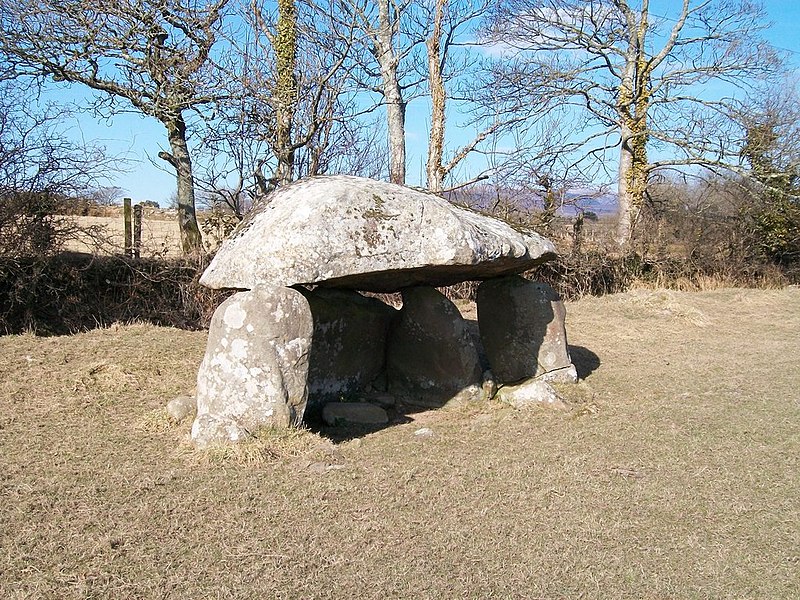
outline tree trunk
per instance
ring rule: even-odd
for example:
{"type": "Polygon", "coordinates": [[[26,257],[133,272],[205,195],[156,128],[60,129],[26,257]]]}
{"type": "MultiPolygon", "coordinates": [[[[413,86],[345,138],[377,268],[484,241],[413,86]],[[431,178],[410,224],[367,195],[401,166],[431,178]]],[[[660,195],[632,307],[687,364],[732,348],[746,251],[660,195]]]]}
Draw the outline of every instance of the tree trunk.
{"type": "Polygon", "coordinates": [[[573,240],[572,255],[577,256],[581,253],[585,215],[583,211],[579,211],[573,224],[573,240]]]}
{"type": "Polygon", "coordinates": [[[541,223],[546,232],[550,233],[556,213],[556,200],[554,190],[549,185],[544,189],[545,193],[543,199],[543,210],[541,216],[541,223]]]}
{"type": "Polygon", "coordinates": [[[442,162],[445,131],[445,94],[444,83],[441,68],[441,30],[444,7],[448,0],[437,0],[433,28],[430,36],[426,43],[428,59],[429,83],[431,98],[431,128],[429,142],[427,165],[427,186],[429,190],[435,193],[441,192],[443,187],[444,171],[442,162]]]}
{"type": "Polygon", "coordinates": [[[279,0],[277,30],[275,41],[277,79],[275,96],[277,101],[276,114],[275,153],[278,161],[276,179],[279,184],[289,184],[294,178],[295,151],[293,147],[292,132],[297,100],[297,84],[295,76],[297,45],[297,15],[295,0],[279,0]]]}
{"type": "Polygon", "coordinates": [[[384,101],[386,105],[388,138],[390,161],[389,169],[391,182],[405,185],[406,177],[405,119],[406,107],[398,77],[398,60],[394,52],[393,39],[393,30],[389,14],[389,3],[385,0],[380,0],[379,5],[379,28],[374,40],[376,55],[382,77],[384,101]]]}
{"type": "Polygon", "coordinates": [[[186,139],[186,125],[182,115],[178,115],[163,122],[167,129],[171,153],[160,152],[159,157],[170,163],[176,169],[178,216],[178,220],[183,251],[186,254],[200,254],[202,250],[202,239],[196,218],[194,182],[191,160],[186,139]]]}
{"type": "Polygon", "coordinates": [[[622,141],[620,150],[618,196],[620,212],[616,235],[616,241],[620,247],[625,248],[630,245],[640,217],[646,193],[648,176],[648,164],[646,148],[647,139],[643,121],[636,121],[623,125],[621,129],[622,141]]]}
{"type": "Polygon", "coordinates": [[[620,149],[618,181],[618,194],[619,214],[615,239],[616,243],[622,248],[627,247],[631,239],[636,218],[635,209],[637,202],[632,189],[633,154],[630,144],[632,135],[628,128],[624,126],[620,129],[622,139],[620,149]]]}
{"type": "MultiPolygon", "coordinates": [[[[618,196],[620,214],[616,234],[616,243],[624,250],[630,246],[644,204],[649,168],[647,153],[648,112],[651,89],[650,68],[646,59],[645,41],[648,19],[648,1],[644,0],[638,16],[638,22],[629,22],[630,36],[625,71],[620,84],[617,102],[617,109],[620,126],[620,146],[618,196]]],[[[629,18],[634,13],[628,12],[629,18]]]]}

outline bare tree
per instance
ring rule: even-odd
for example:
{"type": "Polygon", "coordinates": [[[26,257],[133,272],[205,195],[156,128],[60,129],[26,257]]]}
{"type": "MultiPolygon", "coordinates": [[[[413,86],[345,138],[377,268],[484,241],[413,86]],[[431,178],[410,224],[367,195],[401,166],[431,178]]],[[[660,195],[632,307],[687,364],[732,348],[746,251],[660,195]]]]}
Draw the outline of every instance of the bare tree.
{"type": "Polygon", "coordinates": [[[518,118],[515,114],[502,117],[497,113],[487,116],[478,114],[469,125],[478,127],[472,140],[454,152],[445,160],[447,107],[449,101],[455,99],[463,104],[473,99],[463,90],[471,88],[470,83],[455,90],[456,98],[449,89],[455,81],[469,79],[475,72],[476,60],[463,51],[464,37],[469,35],[477,20],[489,8],[488,0],[436,0],[428,4],[422,4],[419,11],[419,20],[431,24],[425,46],[427,59],[425,76],[427,80],[431,105],[431,125],[426,166],[427,188],[436,193],[442,192],[444,180],[483,142],[518,118]]]}
{"type": "Polygon", "coordinates": [[[53,80],[84,85],[103,94],[94,107],[101,112],[113,112],[130,107],[161,122],[166,129],[170,150],[159,152],[159,156],[174,168],[177,181],[178,216],[184,252],[188,253],[201,251],[201,238],[195,214],[195,196],[192,162],[187,141],[186,112],[213,101],[220,82],[212,60],[212,51],[219,38],[221,23],[228,0],[141,0],[134,2],[115,0],[99,3],[87,0],[2,0],[0,50],[17,72],[39,77],[50,76],[53,80]]]}
{"type": "Polygon", "coordinates": [[[93,190],[88,195],[88,200],[99,206],[110,206],[118,203],[122,199],[125,194],[125,190],[116,186],[100,186],[93,190]]]}
{"type": "Polygon", "coordinates": [[[406,112],[410,101],[428,92],[431,104],[429,144],[426,165],[427,187],[436,192],[443,192],[443,182],[479,145],[500,128],[501,124],[482,115],[470,117],[466,125],[477,130],[474,139],[446,157],[447,145],[446,123],[448,115],[453,112],[448,103],[454,100],[469,112],[469,98],[464,95],[457,82],[468,79],[476,59],[469,52],[467,39],[473,35],[479,16],[486,12],[489,0],[404,0],[399,2],[384,0],[347,0],[345,14],[356,16],[361,33],[360,68],[353,74],[361,89],[377,95],[386,112],[386,127],[389,152],[389,177],[392,182],[404,184],[406,180],[406,112]]]}
{"type": "Polygon", "coordinates": [[[345,0],[344,13],[347,19],[355,18],[361,33],[360,71],[354,73],[361,88],[378,95],[385,110],[389,156],[389,178],[393,183],[406,184],[406,112],[409,101],[420,92],[419,86],[427,78],[420,74],[419,64],[424,60],[421,51],[427,37],[430,23],[419,19],[418,10],[422,0],[345,0]]]}
{"type": "Polygon", "coordinates": [[[353,109],[345,97],[345,89],[356,31],[354,20],[340,19],[340,1],[292,0],[279,0],[275,23],[267,21],[257,3],[253,3],[253,52],[249,58],[250,70],[244,91],[250,96],[262,99],[269,109],[263,112],[267,117],[255,131],[267,133],[267,140],[277,163],[272,184],[286,184],[298,176],[318,174],[323,171],[322,156],[331,142],[331,133],[350,118],[353,109]]]}
{"type": "Polygon", "coordinates": [[[776,55],[758,36],[766,26],[762,7],[748,0],[681,0],[669,15],[654,15],[647,0],[504,0],[493,13],[487,37],[504,56],[491,86],[497,102],[505,103],[506,109],[523,111],[534,118],[553,110],[571,109],[570,121],[580,124],[581,135],[572,148],[575,164],[609,161],[611,151],[617,151],[618,194],[620,209],[616,238],[621,247],[629,245],[642,209],[649,177],[658,169],[698,165],[726,168],[737,164],[741,140],[740,129],[732,118],[732,95],[775,73],[777,65],[776,55]]]}
{"type": "Polygon", "coordinates": [[[117,161],[107,155],[101,146],[78,144],[68,140],[66,134],[65,112],[61,108],[38,104],[35,93],[20,80],[0,81],[0,255],[13,256],[46,253],[58,249],[63,242],[81,233],[74,224],[60,220],[57,216],[68,200],[86,195],[113,173],[117,161]]]}
{"type": "Polygon", "coordinates": [[[348,163],[347,158],[356,156],[363,146],[358,140],[367,132],[355,117],[354,93],[346,89],[349,84],[348,73],[352,66],[350,55],[356,32],[353,21],[343,20],[337,0],[328,2],[281,0],[274,11],[258,0],[244,6],[239,18],[241,25],[230,45],[236,50],[227,56],[226,69],[231,74],[225,99],[215,106],[216,117],[202,144],[208,155],[201,184],[207,191],[224,196],[225,202],[240,214],[234,204],[241,198],[253,199],[297,178],[326,172],[348,163]]]}

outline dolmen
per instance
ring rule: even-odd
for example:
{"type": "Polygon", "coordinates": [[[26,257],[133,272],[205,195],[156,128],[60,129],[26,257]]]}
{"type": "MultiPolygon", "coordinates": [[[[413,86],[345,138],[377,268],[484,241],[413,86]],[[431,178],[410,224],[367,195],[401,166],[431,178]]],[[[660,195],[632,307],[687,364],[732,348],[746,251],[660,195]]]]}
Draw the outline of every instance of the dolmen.
{"type": "Polygon", "coordinates": [[[525,280],[519,274],[556,257],[554,245],[540,235],[458,206],[432,194],[402,186],[348,175],[309,178],[278,189],[250,212],[217,253],[199,281],[207,287],[240,289],[218,307],[212,318],[206,352],[197,376],[197,412],[191,435],[196,446],[238,441],[264,427],[295,427],[313,412],[332,424],[347,418],[373,423],[387,420],[382,405],[440,406],[455,399],[479,401],[497,395],[515,405],[529,398],[547,402],[557,398],[545,382],[577,380],[569,355],[564,324],[564,306],[550,285],[525,280]],[[482,281],[477,292],[478,336],[453,303],[435,288],[467,281],[482,281]],[[400,310],[362,292],[401,292],[400,310]]]}

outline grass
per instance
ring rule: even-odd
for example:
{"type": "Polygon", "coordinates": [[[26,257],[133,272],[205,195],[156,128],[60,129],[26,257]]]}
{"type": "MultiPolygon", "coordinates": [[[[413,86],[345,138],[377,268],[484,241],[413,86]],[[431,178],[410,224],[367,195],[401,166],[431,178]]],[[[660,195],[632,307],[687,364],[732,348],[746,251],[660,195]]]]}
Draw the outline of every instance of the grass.
{"type": "Polygon", "coordinates": [[[109,328],[67,337],[6,336],[0,342],[0,598],[798,598],[800,592],[800,288],[764,291],[725,289],[696,292],[641,290],[568,304],[568,332],[585,381],[560,389],[574,407],[569,412],[517,411],[494,403],[446,408],[409,415],[410,420],[337,444],[314,432],[264,432],[242,448],[196,453],[186,441],[191,422],[171,423],[162,408],[170,398],[193,392],[193,379],[204,349],[205,334],[143,325],[109,328]],[[422,426],[433,430],[432,437],[413,435],[422,426]]]}
{"type": "MultiPolygon", "coordinates": [[[[64,216],[60,218],[71,224],[84,228],[97,230],[93,236],[79,236],[67,242],[65,250],[76,252],[96,253],[102,255],[122,253],[125,246],[123,207],[107,207],[103,215],[93,216],[64,216]]],[[[141,245],[141,257],[177,258],[183,256],[179,227],[175,210],[145,210],[142,220],[141,245]]],[[[217,232],[211,233],[204,230],[204,242],[208,251],[215,250],[222,241],[217,232]]],[[[201,211],[198,215],[199,222],[202,228],[209,215],[201,211]]]]}
{"type": "MultiPolygon", "coordinates": [[[[124,220],[120,209],[117,215],[111,216],[77,216],[63,217],[66,221],[85,228],[93,227],[99,229],[102,242],[98,248],[97,240],[79,239],[70,240],[65,248],[70,251],[106,254],[111,253],[121,253],[125,246],[124,227],[124,220]]],[[[175,258],[181,256],[180,235],[177,218],[165,219],[157,212],[150,211],[146,213],[142,220],[141,256],[150,257],[154,256],[175,258]]]]}

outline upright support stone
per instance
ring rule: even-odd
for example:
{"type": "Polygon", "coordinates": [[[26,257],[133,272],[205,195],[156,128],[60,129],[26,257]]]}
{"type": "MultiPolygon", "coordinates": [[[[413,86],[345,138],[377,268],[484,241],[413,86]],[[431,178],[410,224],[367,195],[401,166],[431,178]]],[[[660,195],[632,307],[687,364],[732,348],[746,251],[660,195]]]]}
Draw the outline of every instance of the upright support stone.
{"type": "Polygon", "coordinates": [[[428,287],[413,287],[402,290],[403,304],[399,318],[389,337],[387,352],[387,375],[390,393],[403,398],[409,403],[427,406],[440,406],[456,396],[465,396],[476,399],[481,397],[482,371],[478,352],[465,322],[456,306],[436,289],[428,287]]]}
{"type": "Polygon", "coordinates": [[[553,288],[545,283],[529,281],[517,275],[484,281],[478,288],[477,299],[478,322],[482,342],[493,373],[499,383],[511,383],[534,377],[541,377],[549,381],[576,382],[577,376],[568,351],[565,324],[566,311],[563,303],[553,288]]]}
{"type": "Polygon", "coordinates": [[[307,399],[308,360],[313,331],[312,317],[307,301],[300,292],[289,288],[264,287],[236,294],[219,306],[212,319],[206,353],[197,376],[197,416],[192,429],[192,438],[197,446],[203,447],[215,442],[237,441],[261,427],[268,426],[284,427],[301,424],[307,399]]]}
{"type": "Polygon", "coordinates": [[[314,322],[314,338],[309,359],[309,407],[319,408],[326,402],[348,399],[370,388],[385,391],[385,351],[388,331],[398,311],[377,299],[364,296],[355,291],[318,288],[312,291],[300,290],[309,302],[314,322]]]}

